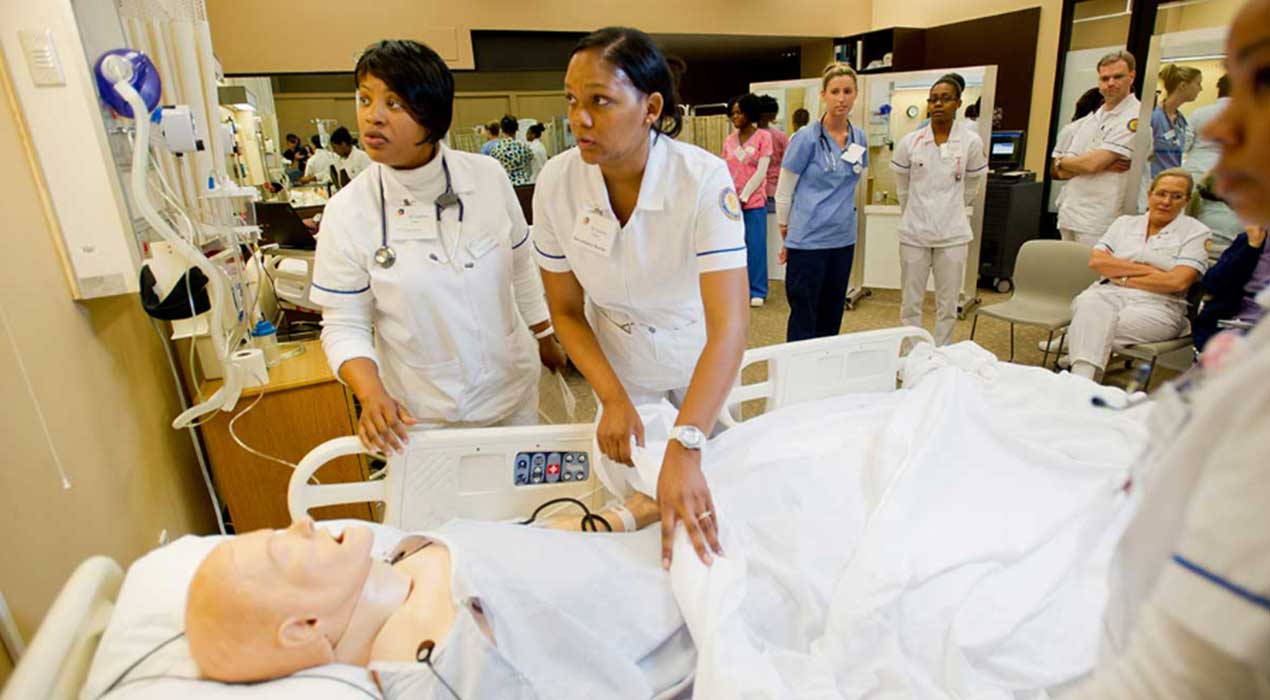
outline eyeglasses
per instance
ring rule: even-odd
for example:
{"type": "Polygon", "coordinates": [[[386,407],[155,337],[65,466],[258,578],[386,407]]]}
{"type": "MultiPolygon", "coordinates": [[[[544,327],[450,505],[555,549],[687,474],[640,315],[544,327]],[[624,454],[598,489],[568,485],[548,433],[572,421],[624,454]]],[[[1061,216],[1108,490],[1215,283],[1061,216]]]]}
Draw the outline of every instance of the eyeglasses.
{"type": "Polygon", "coordinates": [[[935,96],[927,98],[926,102],[931,105],[956,102],[959,98],[956,97],[935,96]]]}

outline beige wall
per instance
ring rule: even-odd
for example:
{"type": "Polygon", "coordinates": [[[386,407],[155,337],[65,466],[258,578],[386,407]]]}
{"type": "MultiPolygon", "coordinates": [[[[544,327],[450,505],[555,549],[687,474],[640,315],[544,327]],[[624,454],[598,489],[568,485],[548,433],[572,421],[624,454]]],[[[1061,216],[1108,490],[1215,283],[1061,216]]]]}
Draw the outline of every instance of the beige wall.
{"type": "Polygon", "coordinates": [[[1036,52],[1025,167],[1036,172],[1043,172],[1045,165],[1047,138],[1041,136],[1049,133],[1050,112],[1055,88],[1056,62],[1062,6],[1061,0],[962,0],[958,2],[935,2],[931,0],[873,0],[872,23],[875,28],[902,26],[923,28],[984,17],[1039,6],[1041,10],[1038,44],[1036,52]]]}
{"type": "Polygon", "coordinates": [[[537,0],[528,3],[434,0],[379,0],[371,12],[358,11],[342,0],[309,0],[301,7],[285,2],[264,3],[253,0],[217,0],[207,3],[213,41],[225,71],[231,74],[337,71],[350,68],[355,54],[373,41],[386,37],[415,38],[430,44],[456,68],[473,68],[469,32],[473,29],[587,31],[613,24],[636,26],[651,33],[712,34],[830,37],[856,33],[870,29],[870,3],[866,0],[831,2],[820,0],[786,0],[777,10],[771,3],[727,0],[646,0],[642,2],[578,2],[574,0],[537,0]],[[297,47],[296,36],[304,37],[297,47]]]}
{"type": "MultiPolygon", "coordinates": [[[[207,533],[215,528],[188,434],[172,430],[168,424],[179,411],[172,377],[158,338],[133,296],[73,303],[52,240],[53,236],[28,157],[4,66],[0,64],[0,128],[0,186],[4,194],[5,242],[10,254],[0,257],[0,277],[4,282],[0,338],[0,443],[5,446],[5,464],[0,469],[0,532],[4,533],[0,588],[28,642],[49,604],[75,566],[90,555],[106,554],[125,564],[156,545],[164,528],[173,539],[189,532],[207,533]],[[61,459],[72,485],[68,491],[61,488],[53,453],[61,459]],[[37,411],[47,420],[52,436],[51,449],[40,427],[37,411]],[[34,401],[18,368],[20,358],[30,380],[34,401]]],[[[0,666],[1,683],[7,666],[0,666]]]]}

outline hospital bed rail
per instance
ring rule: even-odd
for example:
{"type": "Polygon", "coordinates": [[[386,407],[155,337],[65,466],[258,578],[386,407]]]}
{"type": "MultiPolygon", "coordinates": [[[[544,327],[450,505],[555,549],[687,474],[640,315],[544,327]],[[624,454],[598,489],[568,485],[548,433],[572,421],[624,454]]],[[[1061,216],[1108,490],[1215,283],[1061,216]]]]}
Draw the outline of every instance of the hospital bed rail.
{"type": "Polygon", "coordinates": [[[740,423],[743,403],[762,400],[762,413],[782,407],[853,393],[893,391],[897,388],[901,359],[906,346],[922,342],[934,344],[931,334],[918,327],[898,327],[819,338],[750,349],[744,354],[736,385],[727,398],[720,420],[728,428],[740,423]],[[746,368],[766,364],[767,379],[751,384],[741,384],[746,368]]]}
{"type": "Polygon", "coordinates": [[[21,657],[0,696],[0,700],[76,700],[87,677],[99,642],[111,618],[124,576],[122,569],[114,560],[104,556],[96,556],[83,561],[69,578],[42,621],[36,635],[21,657]]]}
{"type": "MultiPolygon", "coordinates": [[[[288,504],[291,518],[303,517],[314,507],[353,503],[384,503],[383,523],[407,530],[435,528],[451,517],[496,520],[523,518],[537,506],[554,498],[569,497],[581,500],[592,510],[602,508],[606,495],[594,468],[598,455],[594,452],[593,423],[536,426],[412,431],[405,453],[389,456],[384,479],[340,484],[313,484],[313,476],[327,461],[367,451],[356,436],[336,438],[316,447],[301,460],[288,485],[288,504]],[[586,455],[585,479],[572,478],[523,483],[517,481],[518,460],[527,455],[568,455],[586,455]]],[[[921,328],[903,327],[861,332],[749,349],[742,358],[742,369],[765,363],[767,379],[742,385],[740,372],[719,419],[728,428],[739,424],[743,403],[762,400],[762,413],[786,406],[852,393],[895,391],[902,357],[908,345],[934,340],[921,328]]]]}

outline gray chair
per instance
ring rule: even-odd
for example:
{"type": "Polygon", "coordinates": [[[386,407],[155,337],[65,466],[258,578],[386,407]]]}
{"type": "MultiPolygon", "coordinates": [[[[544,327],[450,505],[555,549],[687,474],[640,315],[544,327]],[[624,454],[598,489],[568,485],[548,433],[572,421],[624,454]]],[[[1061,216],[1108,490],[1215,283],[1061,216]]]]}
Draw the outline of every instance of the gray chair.
{"type": "Polygon", "coordinates": [[[984,315],[1010,322],[1010,362],[1015,356],[1014,328],[1016,324],[1038,326],[1047,330],[1049,334],[1041,366],[1047,364],[1055,333],[1067,327],[1072,321],[1071,303],[1078,294],[1099,278],[1089,266],[1091,248],[1076,242],[1037,239],[1026,242],[1019,251],[1013,278],[1015,289],[1010,299],[999,304],[977,308],[973,322],[970,339],[973,340],[979,316],[984,315]]]}
{"type": "MultiPolygon", "coordinates": [[[[1193,364],[1195,356],[1193,339],[1189,331],[1185,334],[1173,339],[1154,342],[1122,345],[1113,344],[1112,354],[1150,363],[1142,389],[1148,392],[1154,371],[1158,362],[1178,371],[1183,371],[1193,364]],[[1183,350],[1189,350],[1190,362],[1184,362],[1185,366],[1170,365],[1169,359],[1188,356],[1183,350]]],[[[1196,282],[1187,292],[1187,319],[1193,324],[1204,293],[1202,283],[1196,282]]]]}

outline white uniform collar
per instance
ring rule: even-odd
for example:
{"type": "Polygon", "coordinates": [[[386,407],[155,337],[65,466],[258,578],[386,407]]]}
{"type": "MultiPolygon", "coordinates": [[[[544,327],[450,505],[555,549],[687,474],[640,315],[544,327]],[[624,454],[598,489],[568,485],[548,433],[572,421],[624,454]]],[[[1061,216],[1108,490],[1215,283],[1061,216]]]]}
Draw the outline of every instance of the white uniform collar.
{"type": "MultiPolygon", "coordinates": [[[[671,137],[650,130],[650,140],[649,151],[642,178],[636,210],[661,210],[664,205],[667,184],[664,175],[669,154],[671,137]]],[[[609,210],[609,197],[599,166],[583,163],[589,184],[590,207],[602,212],[609,210]]]]}
{"type": "MultiPolygon", "coordinates": [[[[946,143],[960,143],[961,139],[961,133],[965,127],[959,125],[957,120],[954,120],[946,143]]],[[[919,145],[927,140],[933,144],[935,143],[935,138],[933,132],[933,126],[928,122],[922,131],[922,135],[915,145],[919,145]]]]}
{"type": "Polygon", "coordinates": [[[1105,105],[1098,110],[1098,113],[1103,119],[1121,115],[1126,111],[1137,112],[1140,107],[1140,103],[1135,95],[1131,94],[1127,95],[1113,110],[1107,110],[1105,105]]]}
{"type": "Polygon", "coordinates": [[[385,190],[391,192],[394,197],[406,194],[400,190],[428,188],[436,181],[443,190],[444,182],[443,159],[450,172],[453,191],[459,194],[475,192],[475,178],[471,177],[470,172],[464,159],[455,156],[455,152],[438,141],[437,146],[438,152],[428,163],[417,168],[407,170],[395,169],[379,163],[380,176],[384,176],[385,190]]]}

